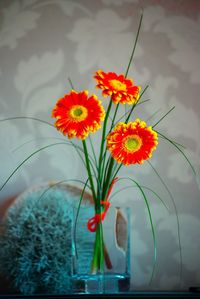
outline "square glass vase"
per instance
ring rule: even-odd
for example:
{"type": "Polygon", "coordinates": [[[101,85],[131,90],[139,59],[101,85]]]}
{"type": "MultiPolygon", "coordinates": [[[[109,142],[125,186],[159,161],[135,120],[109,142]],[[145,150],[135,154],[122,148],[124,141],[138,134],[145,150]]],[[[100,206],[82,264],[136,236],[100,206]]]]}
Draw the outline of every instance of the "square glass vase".
{"type": "MultiPolygon", "coordinates": [[[[91,270],[94,248],[96,232],[91,232],[87,227],[87,223],[94,215],[94,207],[85,205],[81,207],[74,232],[72,262],[72,274],[71,279],[72,293],[79,294],[100,294],[107,293],[114,294],[122,292],[128,292],[130,287],[130,230],[131,226],[130,221],[130,208],[126,207],[110,207],[102,224],[104,250],[104,258],[103,269],[94,274],[91,270]]],[[[76,211],[74,214],[74,219],[76,219],[76,211]]]]}

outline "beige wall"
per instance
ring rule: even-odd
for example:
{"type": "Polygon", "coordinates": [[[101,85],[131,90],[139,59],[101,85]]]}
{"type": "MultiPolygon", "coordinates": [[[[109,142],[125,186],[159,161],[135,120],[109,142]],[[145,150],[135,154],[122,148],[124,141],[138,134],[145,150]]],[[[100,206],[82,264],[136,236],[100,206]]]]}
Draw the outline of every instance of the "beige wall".
{"type": "MultiPolygon", "coordinates": [[[[188,154],[198,173],[200,168],[200,132],[199,128],[200,120],[200,56],[200,2],[195,0],[171,1],[157,1],[149,0],[141,2],[134,0],[70,0],[0,0],[0,119],[15,116],[31,116],[52,122],[51,111],[57,99],[71,89],[66,78],[70,77],[78,90],[87,89],[100,95],[94,88],[95,83],[92,78],[95,71],[99,69],[123,73],[126,68],[138,25],[141,5],[144,7],[144,19],[135,58],[129,74],[142,87],[150,85],[144,99],[152,99],[135,113],[135,117],[140,117],[146,120],[157,110],[157,115],[149,120],[149,125],[153,124],[169,109],[175,105],[176,109],[158,126],[159,130],[186,146],[188,154]]],[[[179,257],[176,219],[173,205],[169,196],[147,163],[141,166],[131,166],[123,169],[120,176],[129,176],[157,191],[170,208],[170,213],[149,193],[150,201],[157,229],[158,257],[157,272],[151,288],[164,289],[186,289],[189,285],[200,284],[200,207],[199,188],[190,169],[181,156],[168,144],[160,140],[159,146],[151,161],[162,176],[174,196],[179,215],[183,258],[183,279],[180,287],[179,282],[179,257]]],[[[39,154],[30,160],[13,178],[1,193],[2,200],[7,196],[23,190],[29,186],[50,180],[75,179],[86,179],[86,173],[75,151],[65,146],[57,146],[39,154]]],[[[63,138],[54,128],[32,121],[16,120],[0,123],[0,168],[0,180],[2,184],[15,167],[27,156],[40,147],[56,142],[56,138],[63,138]]],[[[133,207],[133,220],[132,265],[133,277],[132,282],[134,287],[144,289],[149,287],[148,283],[151,272],[153,251],[152,237],[146,208],[138,191],[134,188],[126,191],[116,198],[116,202],[123,202],[133,207]]],[[[94,136],[96,151],[100,147],[98,134],[94,136]]],[[[105,105],[107,100],[103,100],[105,105]]]]}

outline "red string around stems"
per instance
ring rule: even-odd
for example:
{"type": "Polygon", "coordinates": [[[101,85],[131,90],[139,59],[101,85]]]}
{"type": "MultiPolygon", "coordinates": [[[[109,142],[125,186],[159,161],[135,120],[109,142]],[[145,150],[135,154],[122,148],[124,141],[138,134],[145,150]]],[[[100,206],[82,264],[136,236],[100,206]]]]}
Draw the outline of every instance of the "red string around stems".
{"type": "Polygon", "coordinates": [[[104,220],[105,217],[110,206],[109,197],[113,188],[114,185],[118,179],[118,177],[117,177],[113,179],[110,185],[110,187],[107,194],[105,201],[101,200],[100,203],[102,205],[104,205],[104,211],[100,213],[96,213],[95,216],[89,219],[87,225],[88,230],[92,232],[95,232],[97,227],[97,224],[104,220]]]}

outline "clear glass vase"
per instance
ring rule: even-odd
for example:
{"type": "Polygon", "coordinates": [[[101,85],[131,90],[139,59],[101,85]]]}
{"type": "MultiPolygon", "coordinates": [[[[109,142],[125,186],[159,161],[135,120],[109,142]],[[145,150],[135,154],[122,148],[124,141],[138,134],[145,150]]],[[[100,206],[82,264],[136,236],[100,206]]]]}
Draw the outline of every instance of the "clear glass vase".
{"type": "MultiPolygon", "coordinates": [[[[94,208],[91,206],[82,206],[80,210],[76,226],[76,233],[74,234],[73,249],[72,276],[72,293],[85,293],[92,294],[112,293],[127,292],[130,287],[130,208],[110,207],[104,221],[102,221],[104,250],[104,264],[102,269],[96,273],[91,273],[91,267],[94,249],[95,237],[96,232],[92,232],[88,230],[87,225],[88,220],[94,216],[94,208]]],[[[76,218],[76,212],[75,214],[75,220],[76,218]]]]}

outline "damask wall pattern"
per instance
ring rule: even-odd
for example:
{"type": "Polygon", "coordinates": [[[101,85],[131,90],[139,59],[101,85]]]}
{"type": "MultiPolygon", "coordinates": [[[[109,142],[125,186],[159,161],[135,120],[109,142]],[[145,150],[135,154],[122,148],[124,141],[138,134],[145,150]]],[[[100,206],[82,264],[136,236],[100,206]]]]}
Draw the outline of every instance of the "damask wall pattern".
{"type": "MultiPolygon", "coordinates": [[[[189,166],[173,147],[161,140],[151,162],[160,174],[174,196],[179,218],[183,261],[182,278],[180,283],[180,264],[176,216],[173,203],[169,195],[148,163],[141,166],[132,166],[124,168],[119,175],[136,178],[140,183],[155,189],[169,207],[169,212],[150,193],[149,196],[156,226],[158,259],[155,276],[150,286],[149,281],[152,269],[153,251],[152,236],[145,205],[138,191],[134,188],[128,189],[113,200],[131,206],[133,211],[132,266],[132,286],[136,289],[186,289],[190,286],[200,284],[200,185],[199,180],[200,160],[200,101],[200,2],[196,0],[169,1],[155,0],[139,1],[134,0],[0,0],[0,119],[16,116],[30,116],[52,122],[51,111],[57,99],[70,90],[69,76],[78,90],[87,89],[100,95],[95,89],[94,72],[99,69],[123,73],[127,66],[137,29],[141,10],[145,10],[139,41],[129,75],[135,82],[143,87],[150,85],[143,99],[151,99],[136,114],[152,125],[165,113],[175,105],[173,112],[159,124],[159,130],[186,147],[188,156],[192,162],[198,174],[195,179],[189,166]]],[[[75,179],[86,179],[86,174],[75,151],[68,147],[58,146],[34,156],[13,177],[1,192],[1,200],[28,187],[52,180],[75,179]]],[[[0,163],[1,167],[0,180],[1,185],[18,164],[35,150],[43,146],[53,143],[63,137],[57,131],[43,124],[24,119],[0,122],[0,163]]],[[[98,150],[99,134],[94,136],[96,150],[98,150]]]]}

